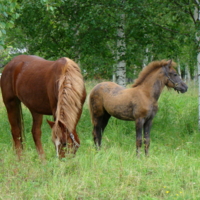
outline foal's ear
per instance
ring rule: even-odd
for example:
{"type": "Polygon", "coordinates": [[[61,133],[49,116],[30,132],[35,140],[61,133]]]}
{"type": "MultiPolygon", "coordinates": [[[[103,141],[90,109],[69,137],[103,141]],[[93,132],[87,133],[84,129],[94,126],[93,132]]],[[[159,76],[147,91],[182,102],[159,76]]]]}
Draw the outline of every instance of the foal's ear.
{"type": "Polygon", "coordinates": [[[167,73],[168,73],[168,72],[170,69],[170,67],[172,63],[172,59],[168,61],[167,60],[167,64],[163,66],[164,72],[167,73]]]}
{"type": "Polygon", "coordinates": [[[168,61],[166,67],[170,68],[168,67],[170,67],[172,63],[172,59],[168,61]]]}
{"type": "Polygon", "coordinates": [[[47,118],[47,121],[51,128],[53,128],[53,127],[55,123],[56,122],[49,121],[47,118]]]}

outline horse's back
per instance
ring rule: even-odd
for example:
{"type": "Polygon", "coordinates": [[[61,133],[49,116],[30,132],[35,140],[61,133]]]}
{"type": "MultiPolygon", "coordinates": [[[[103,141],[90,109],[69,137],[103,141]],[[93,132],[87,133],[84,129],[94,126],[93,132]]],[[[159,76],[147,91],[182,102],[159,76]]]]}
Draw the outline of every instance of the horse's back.
{"type": "Polygon", "coordinates": [[[111,82],[102,82],[94,87],[90,94],[89,103],[90,107],[90,111],[92,118],[98,117],[104,115],[105,111],[106,112],[110,115],[123,120],[135,120],[137,117],[138,110],[141,110],[141,106],[145,113],[146,112],[148,105],[146,105],[145,100],[144,98],[140,98],[144,96],[137,88],[125,88],[115,83],[111,82]]]}
{"type": "Polygon", "coordinates": [[[118,93],[117,92],[122,90],[125,89],[125,88],[113,82],[102,82],[98,84],[92,89],[91,94],[91,95],[95,93],[104,92],[106,93],[111,92],[114,90],[114,93],[118,93]]]}
{"type": "Polygon", "coordinates": [[[90,105],[97,104],[98,104],[99,101],[99,105],[101,103],[103,98],[104,98],[105,91],[108,90],[108,86],[113,85],[111,86],[116,85],[117,85],[117,84],[110,82],[104,82],[97,84],[91,91],[89,97],[89,103],[90,105]]]}
{"type": "Polygon", "coordinates": [[[117,100],[118,96],[125,88],[113,82],[103,82],[98,84],[92,89],[92,90],[89,97],[89,102],[90,110],[91,114],[96,115],[102,115],[105,111],[106,110],[108,111],[109,109],[107,105],[110,102],[117,100]]]}
{"type": "Polygon", "coordinates": [[[62,69],[66,62],[66,58],[59,59],[56,61],[48,61],[42,58],[35,56],[25,55],[21,55],[16,57],[12,60],[6,65],[2,74],[1,85],[3,98],[5,103],[12,99],[17,98],[25,104],[29,108],[39,113],[48,114],[52,114],[51,111],[52,104],[56,104],[56,82],[59,78],[59,75],[62,69]]]}
{"type": "Polygon", "coordinates": [[[43,76],[45,71],[48,71],[47,68],[48,67],[52,65],[53,63],[52,61],[48,61],[42,58],[35,56],[24,55],[20,55],[12,59],[4,68],[2,75],[1,83],[3,84],[3,87],[5,87],[5,82],[9,84],[10,83],[12,82],[12,84],[18,84],[19,81],[22,81],[27,82],[27,75],[29,79],[30,77],[30,75],[35,75],[35,74],[40,77],[43,76]]]}

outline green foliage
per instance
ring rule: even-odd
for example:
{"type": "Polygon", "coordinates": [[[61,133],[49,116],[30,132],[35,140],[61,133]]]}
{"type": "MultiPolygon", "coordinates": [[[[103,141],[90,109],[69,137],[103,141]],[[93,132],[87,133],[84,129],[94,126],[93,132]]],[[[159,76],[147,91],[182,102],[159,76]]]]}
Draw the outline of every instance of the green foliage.
{"type": "Polygon", "coordinates": [[[10,57],[8,51],[9,53],[8,49],[4,50],[0,50],[0,72],[4,71],[3,70],[3,68],[2,68],[6,62],[7,63],[9,61],[10,57]]]}
{"type": "MultiPolygon", "coordinates": [[[[80,63],[83,70],[89,78],[96,76],[102,78],[111,79],[113,72],[113,67],[116,63],[116,54],[121,51],[125,51],[125,57],[119,59],[126,59],[127,67],[127,77],[132,78],[136,71],[136,66],[142,67],[143,64],[147,64],[151,60],[172,58],[180,63],[184,71],[185,66],[189,65],[193,74],[196,65],[196,55],[197,51],[196,36],[198,32],[198,26],[193,17],[194,9],[196,5],[192,3],[188,4],[184,1],[177,2],[166,0],[153,0],[147,1],[129,0],[125,1],[117,0],[102,0],[98,1],[86,0],[81,0],[77,1],[71,0],[61,0],[57,1],[47,0],[23,0],[18,2],[19,5],[16,16],[13,14],[14,29],[7,31],[7,35],[6,42],[13,47],[27,50],[27,54],[35,54],[43,57],[47,59],[56,59],[63,56],[69,57],[80,63]],[[117,42],[120,38],[116,35],[120,25],[120,14],[125,14],[125,30],[126,50],[116,46],[117,42]],[[14,17],[17,18],[14,22],[14,17]]],[[[5,26],[5,20],[0,24],[1,28],[5,26]]],[[[7,3],[12,8],[11,4],[7,3]]]]}
{"type": "MultiPolygon", "coordinates": [[[[135,149],[135,132],[133,122],[127,122],[111,118],[103,136],[102,149],[97,152],[93,144],[92,129],[87,102],[85,103],[83,113],[80,121],[78,125],[78,132],[81,142],[81,146],[74,158],[68,158],[61,160],[57,160],[54,147],[51,141],[50,130],[45,118],[42,127],[42,140],[46,155],[46,162],[41,162],[38,157],[30,131],[31,129],[31,117],[29,112],[24,106],[23,109],[25,124],[26,138],[24,155],[22,161],[18,162],[13,151],[10,131],[5,108],[1,100],[0,103],[0,116],[1,126],[0,149],[0,181],[1,199],[114,199],[126,199],[130,200],[135,199],[147,200],[158,199],[200,199],[199,189],[200,181],[199,159],[200,137],[197,126],[198,122],[197,107],[197,88],[191,84],[187,93],[183,94],[178,94],[171,90],[165,90],[162,94],[159,100],[159,110],[153,122],[151,137],[150,157],[145,158],[143,151],[140,159],[136,158],[135,149]]],[[[96,83],[96,81],[86,82],[88,94],[96,83]]]]}
{"type": "Polygon", "coordinates": [[[0,51],[2,51],[7,45],[5,44],[6,36],[8,30],[14,27],[14,22],[19,16],[20,15],[16,12],[15,11],[18,5],[17,2],[17,0],[11,0],[9,1],[5,0],[1,0],[0,5],[0,51]]]}
{"type": "MultiPolygon", "coordinates": [[[[0,25],[0,31],[6,33],[6,38],[2,36],[2,41],[5,41],[6,46],[12,46],[18,49],[26,49],[28,54],[33,54],[38,55],[47,59],[55,59],[66,56],[78,62],[88,78],[98,77],[107,79],[111,79],[117,59],[117,52],[125,51],[125,55],[119,59],[125,59],[127,66],[127,78],[134,78],[134,74],[137,74],[136,66],[140,69],[144,64],[148,64],[150,61],[160,59],[173,59],[179,62],[184,72],[185,65],[189,65],[191,73],[194,73],[196,65],[196,57],[198,50],[198,45],[195,38],[199,31],[199,23],[196,22],[193,15],[195,7],[200,7],[192,1],[188,4],[184,1],[154,0],[147,1],[129,0],[125,1],[117,0],[101,0],[97,1],[87,0],[81,0],[77,1],[71,0],[60,0],[56,1],[50,0],[32,0],[10,1],[9,2],[2,0],[3,4],[0,7],[0,11],[2,19],[0,25]],[[117,46],[117,42],[120,38],[117,35],[117,31],[120,27],[120,14],[124,14],[126,18],[124,22],[126,49],[117,46]]],[[[2,49],[3,42],[0,46],[2,49]]]]}

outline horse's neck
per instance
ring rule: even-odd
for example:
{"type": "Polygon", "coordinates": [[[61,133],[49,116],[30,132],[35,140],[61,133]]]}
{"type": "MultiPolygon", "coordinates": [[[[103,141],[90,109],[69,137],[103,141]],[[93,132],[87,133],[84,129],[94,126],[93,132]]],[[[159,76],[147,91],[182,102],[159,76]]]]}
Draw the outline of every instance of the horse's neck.
{"type": "Polygon", "coordinates": [[[154,101],[158,101],[158,100],[163,89],[165,85],[163,81],[161,81],[163,80],[155,77],[152,77],[152,79],[148,79],[143,82],[141,86],[142,86],[143,89],[148,97],[153,99],[154,101]]]}

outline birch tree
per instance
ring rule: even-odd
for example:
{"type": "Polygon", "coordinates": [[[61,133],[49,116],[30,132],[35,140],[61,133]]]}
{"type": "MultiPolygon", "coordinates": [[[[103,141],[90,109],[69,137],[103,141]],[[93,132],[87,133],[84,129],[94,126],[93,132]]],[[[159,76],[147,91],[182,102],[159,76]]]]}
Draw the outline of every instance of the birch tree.
{"type": "Polygon", "coordinates": [[[125,54],[126,50],[125,35],[125,14],[121,14],[120,17],[120,21],[119,26],[117,32],[117,37],[118,35],[117,42],[117,61],[116,74],[116,78],[117,84],[122,85],[120,86],[126,87],[126,67],[125,54]]]}
{"type": "MultiPolygon", "coordinates": [[[[126,76],[131,79],[136,78],[137,74],[141,69],[145,58],[148,58],[147,64],[150,60],[165,59],[180,59],[181,70],[186,65],[182,65],[183,59],[190,67],[191,54],[195,54],[195,51],[183,51],[183,46],[191,46],[195,48],[194,36],[193,31],[194,25],[189,15],[191,8],[194,13],[194,8],[184,0],[177,1],[163,0],[149,0],[148,2],[144,0],[139,1],[137,0],[101,0],[97,1],[89,0],[59,0],[55,1],[51,0],[19,0],[19,10],[20,16],[15,22],[15,28],[13,32],[9,32],[15,40],[15,47],[22,46],[28,47],[28,53],[38,55],[48,59],[55,59],[62,56],[67,56],[73,59],[80,59],[82,67],[87,73],[90,78],[98,77],[108,79],[112,78],[113,67],[114,63],[117,76],[117,82],[121,85],[126,86],[126,76]],[[17,30],[21,31],[21,35],[17,30]]],[[[196,0],[189,0],[192,2],[196,0]]]]}
{"type": "MultiPolygon", "coordinates": [[[[198,100],[198,104],[199,112],[198,110],[199,116],[198,114],[199,118],[198,120],[199,130],[200,128],[200,51],[198,51],[197,56],[197,60],[198,76],[198,85],[199,83],[198,88],[199,95],[198,100]]],[[[199,26],[200,20],[200,4],[198,0],[195,0],[196,6],[195,5],[194,16],[194,21],[197,27],[197,31],[200,27],[200,24],[199,26]]],[[[196,41],[197,39],[198,48],[200,48],[200,37],[199,33],[200,35],[199,31],[197,32],[196,33],[196,41]]]]}

